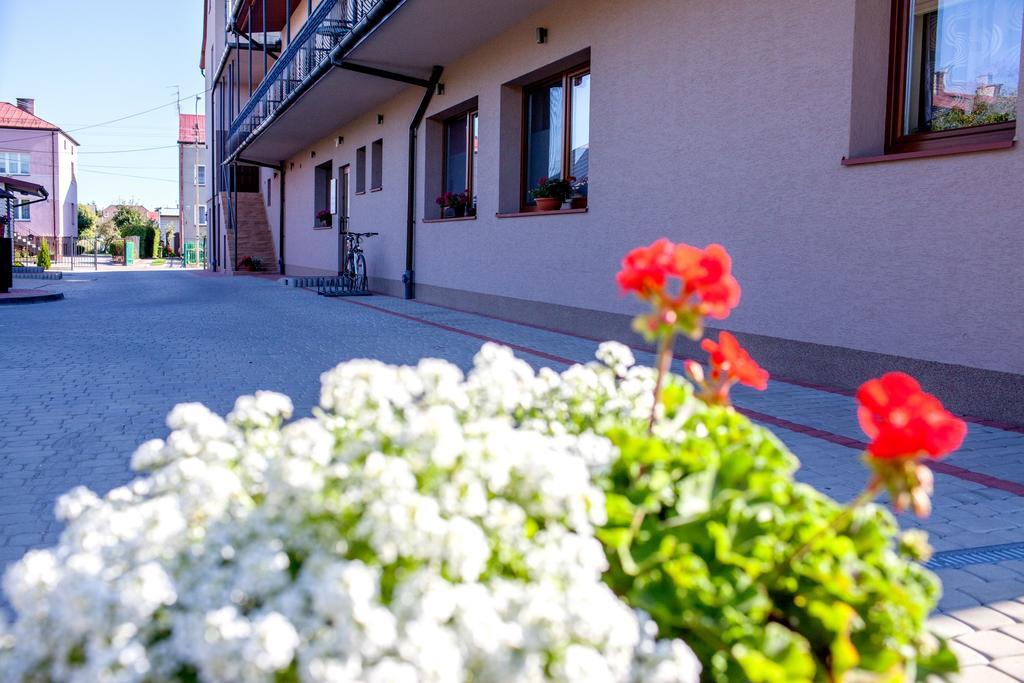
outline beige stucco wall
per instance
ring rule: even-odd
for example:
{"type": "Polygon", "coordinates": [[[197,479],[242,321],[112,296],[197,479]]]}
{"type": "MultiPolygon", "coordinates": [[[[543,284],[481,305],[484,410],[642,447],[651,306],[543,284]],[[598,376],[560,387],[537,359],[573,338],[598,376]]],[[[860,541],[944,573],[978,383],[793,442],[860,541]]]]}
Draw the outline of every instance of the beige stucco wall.
{"type": "MultiPolygon", "coordinates": [[[[876,0],[817,2],[809,0],[648,0],[628,4],[610,0],[562,0],[458,61],[445,65],[445,95],[434,99],[427,116],[477,96],[480,111],[479,214],[478,220],[417,225],[416,272],[418,283],[625,314],[637,309],[618,293],[612,277],[624,252],[663,235],[699,245],[720,241],[733,253],[735,270],[744,288],[743,303],[724,326],[743,332],[1024,374],[1024,297],[1020,292],[1024,246],[1024,150],[1019,149],[849,167],[840,165],[854,140],[861,148],[872,107],[854,99],[854,63],[872,63],[863,32],[880,28],[856,14],[884,4],[876,0]],[[586,214],[498,219],[500,85],[586,47],[592,59],[590,210],[586,214]],[[539,46],[534,39],[535,26],[549,27],[549,43],[539,46]]],[[[288,160],[286,254],[289,273],[332,272],[336,258],[336,232],[312,230],[312,168],[330,157],[335,167],[355,161],[355,148],[384,137],[384,191],[353,198],[351,230],[384,233],[367,247],[371,276],[399,280],[404,269],[407,127],[422,91],[412,88],[288,160]]],[[[421,136],[418,189],[422,193],[424,140],[421,136]]],[[[420,195],[415,203],[419,217],[430,198],[420,195]]]]}

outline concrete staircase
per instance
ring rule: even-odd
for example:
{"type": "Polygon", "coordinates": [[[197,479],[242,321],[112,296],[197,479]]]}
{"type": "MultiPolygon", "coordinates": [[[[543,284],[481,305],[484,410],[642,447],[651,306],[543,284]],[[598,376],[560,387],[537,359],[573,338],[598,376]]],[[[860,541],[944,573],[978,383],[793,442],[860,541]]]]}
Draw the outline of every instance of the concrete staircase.
{"type": "Polygon", "coordinates": [[[227,245],[227,257],[224,264],[227,270],[233,271],[235,264],[249,257],[261,258],[266,273],[278,273],[278,259],[266,214],[263,194],[258,192],[237,192],[237,222],[238,228],[237,259],[234,254],[235,244],[233,231],[227,218],[230,199],[228,193],[222,192],[219,196],[221,207],[221,216],[225,217],[227,245]]]}

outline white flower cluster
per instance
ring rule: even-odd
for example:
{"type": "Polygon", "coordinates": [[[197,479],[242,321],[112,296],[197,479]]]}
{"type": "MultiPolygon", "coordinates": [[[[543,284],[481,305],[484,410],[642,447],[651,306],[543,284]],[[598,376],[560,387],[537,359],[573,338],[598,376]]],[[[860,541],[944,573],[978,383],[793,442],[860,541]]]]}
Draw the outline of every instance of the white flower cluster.
{"type": "Polygon", "coordinates": [[[56,512],[68,523],[57,548],[30,552],[6,573],[4,589],[18,616],[11,625],[0,624],[0,681],[304,681],[381,683],[546,681],[696,683],[701,665],[682,641],[658,641],[655,623],[621,602],[600,580],[607,563],[594,529],[604,522],[604,497],[591,478],[616,456],[608,440],[562,422],[569,406],[585,406],[596,415],[646,415],[653,378],[622,346],[601,346],[600,364],[536,373],[506,349],[487,344],[468,377],[446,361],[426,360],[415,367],[395,367],[372,361],[349,361],[322,376],[321,406],[313,417],[287,423],[293,408],[287,397],[267,392],[240,398],[226,421],[197,404],[178,405],[168,417],[169,438],[143,444],[131,463],[146,474],[100,499],[83,488],[62,496],[56,512]]]}

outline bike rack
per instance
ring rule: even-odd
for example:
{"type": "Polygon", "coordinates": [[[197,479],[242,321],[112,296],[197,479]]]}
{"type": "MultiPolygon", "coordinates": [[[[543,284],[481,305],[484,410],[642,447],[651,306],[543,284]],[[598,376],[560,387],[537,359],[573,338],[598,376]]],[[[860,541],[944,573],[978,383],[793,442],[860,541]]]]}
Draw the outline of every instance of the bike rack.
{"type": "Polygon", "coordinates": [[[373,294],[367,289],[355,289],[350,277],[334,276],[332,277],[318,277],[316,282],[318,295],[329,297],[358,296],[370,296],[373,294]]]}

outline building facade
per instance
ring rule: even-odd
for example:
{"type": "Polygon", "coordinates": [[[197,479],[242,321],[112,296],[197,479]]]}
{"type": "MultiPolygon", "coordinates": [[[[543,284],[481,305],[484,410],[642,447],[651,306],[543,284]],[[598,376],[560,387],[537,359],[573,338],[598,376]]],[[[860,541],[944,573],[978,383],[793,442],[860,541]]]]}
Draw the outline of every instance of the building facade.
{"type": "Polygon", "coordinates": [[[208,227],[208,163],[206,146],[205,115],[181,114],[179,118],[178,148],[179,174],[179,198],[181,233],[178,240],[195,241],[197,236],[206,237],[208,227]]]}
{"type": "Polygon", "coordinates": [[[282,272],[291,275],[338,274],[343,230],[381,233],[365,244],[373,290],[593,337],[638,341],[628,326],[636,305],[618,293],[613,276],[627,250],[663,236],[701,246],[717,241],[731,252],[744,303],[725,323],[774,374],[848,389],[882,370],[911,371],[946,401],[989,417],[1024,424],[1024,297],[1020,289],[1024,248],[1024,153],[1017,144],[1020,97],[1022,0],[843,0],[835,1],[651,0],[629,4],[607,0],[324,0],[208,1],[203,59],[209,81],[210,164],[219,174],[209,200],[216,267],[232,269],[232,246],[266,234],[282,272]],[[541,211],[531,193],[542,179],[571,177],[575,198],[552,211],[541,211]],[[434,200],[444,192],[466,195],[467,209],[443,211],[434,200]],[[322,209],[331,214],[324,226],[315,217],[322,209]]]}
{"type": "Polygon", "coordinates": [[[0,175],[39,184],[46,189],[48,196],[46,200],[15,208],[12,223],[15,236],[48,238],[59,244],[60,238],[77,236],[77,186],[78,142],[57,126],[35,115],[35,101],[28,98],[19,98],[15,104],[0,101],[0,175]]]}

